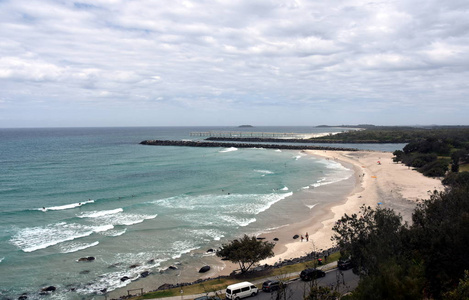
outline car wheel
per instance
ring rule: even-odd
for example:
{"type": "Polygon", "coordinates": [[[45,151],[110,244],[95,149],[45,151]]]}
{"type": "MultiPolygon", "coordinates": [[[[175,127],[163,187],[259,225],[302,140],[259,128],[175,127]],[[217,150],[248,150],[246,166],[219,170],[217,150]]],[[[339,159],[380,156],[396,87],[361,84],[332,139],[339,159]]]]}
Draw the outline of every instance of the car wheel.
{"type": "Polygon", "coordinates": [[[256,293],[254,291],[251,295],[252,297],[256,296],[256,293]]]}

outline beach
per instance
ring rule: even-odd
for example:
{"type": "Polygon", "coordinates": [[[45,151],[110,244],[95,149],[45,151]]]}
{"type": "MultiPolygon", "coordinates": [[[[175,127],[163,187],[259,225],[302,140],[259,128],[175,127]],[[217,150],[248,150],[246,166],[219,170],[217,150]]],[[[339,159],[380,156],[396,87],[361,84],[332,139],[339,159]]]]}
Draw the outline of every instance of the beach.
{"type": "MultiPolygon", "coordinates": [[[[420,173],[392,160],[393,155],[389,152],[367,151],[331,151],[309,150],[304,152],[320,159],[333,160],[354,171],[354,175],[345,181],[334,183],[335,186],[320,186],[314,192],[329,198],[330,204],[316,207],[310,211],[310,218],[260,233],[258,237],[270,242],[278,239],[274,248],[274,257],[261,261],[259,265],[268,264],[273,265],[278,262],[307,255],[313,251],[323,251],[335,246],[331,239],[334,225],[345,213],[350,214],[357,213],[362,205],[374,207],[380,206],[393,209],[398,213],[402,215],[403,221],[411,222],[411,216],[416,204],[421,200],[428,199],[431,191],[444,189],[439,179],[425,177],[420,173]],[[294,234],[305,237],[306,233],[310,234],[308,241],[299,238],[293,239],[294,234]]],[[[198,279],[205,279],[228,275],[240,267],[228,261],[222,261],[212,254],[211,256],[204,256],[200,261],[212,266],[211,271],[198,275],[194,265],[192,271],[186,267],[183,272],[177,270],[173,272],[174,279],[172,284],[179,282],[192,282],[198,279]]],[[[147,291],[156,289],[153,280],[139,280],[128,285],[126,289],[142,287],[147,291]]],[[[114,291],[110,296],[122,295],[122,291],[114,291]]],[[[197,255],[203,255],[203,251],[199,250],[197,255]]]]}
{"type": "Polygon", "coordinates": [[[346,151],[330,151],[308,150],[308,154],[330,160],[335,160],[343,164],[352,165],[355,172],[355,186],[350,194],[341,201],[330,206],[326,212],[316,216],[312,219],[283,228],[276,232],[267,233],[266,237],[281,236],[287,239],[275,246],[275,257],[264,260],[260,264],[272,264],[276,262],[301,256],[312,251],[321,251],[334,246],[331,238],[334,233],[332,229],[336,221],[346,214],[357,213],[362,205],[374,207],[380,205],[384,207],[393,209],[402,216],[403,221],[411,222],[411,216],[416,204],[421,200],[428,199],[431,192],[435,190],[443,191],[444,187],[439,179],[426,177],[420,173],[392,160],[393,155],[389,152],[361,151],[354,152],[346,151]],[[309,241],[297,239],[293,240],[291,237],[296,234],[305,236],[307,231],[309,235],[309,241]]]}

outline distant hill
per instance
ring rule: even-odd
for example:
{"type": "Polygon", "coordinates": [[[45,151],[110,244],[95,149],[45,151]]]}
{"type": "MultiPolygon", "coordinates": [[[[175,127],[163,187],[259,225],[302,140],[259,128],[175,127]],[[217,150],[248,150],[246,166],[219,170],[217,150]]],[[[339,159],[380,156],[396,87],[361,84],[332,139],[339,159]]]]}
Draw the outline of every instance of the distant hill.
{"type": "Polygon", "coordinates": [[[255,126],[249,125],[241,125],[237,127],[242,128],[250,128],[255,126]]]}

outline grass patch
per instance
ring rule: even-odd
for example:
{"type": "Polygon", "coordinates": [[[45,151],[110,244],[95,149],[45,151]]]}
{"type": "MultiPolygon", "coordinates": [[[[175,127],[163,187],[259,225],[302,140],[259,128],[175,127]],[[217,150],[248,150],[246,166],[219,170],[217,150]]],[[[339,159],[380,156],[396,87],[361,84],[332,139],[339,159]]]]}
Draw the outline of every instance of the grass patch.
{"type": "MultiPolygon", "coordinates": [[[[247,274],[239,275],[232,277],[209,280],[202,283],[182,287],[183,291],[183,295],[193,295],[207,293],[225,289],[228,285],[244,281],[254,281],[269,277],[278,277],[280,281],[290,279],[287,274],[299,272],[306,268],[317,267],[314,261],[309,261],[307,262],[294,264],[272,269],[247,274]]],[[[142,296],[133,297],[129,299],[135,300],[181,296],[180,292],[181,288],[174,288],[170,289],[146,293],[142,296]]],[[[329,256],[326,263],[330,263],[336,261],[340,258],[340,253],[336,252],[329,256]]],[[[262,288],[259,283],[258,288],[262,288]]]]}
{"type": "Polygon", "coordinates": [[[469,164],[462,164],[464,165],[460,165],[459,168],[459,172],[465,172],[463,171],[469,172],[469,164]]]}

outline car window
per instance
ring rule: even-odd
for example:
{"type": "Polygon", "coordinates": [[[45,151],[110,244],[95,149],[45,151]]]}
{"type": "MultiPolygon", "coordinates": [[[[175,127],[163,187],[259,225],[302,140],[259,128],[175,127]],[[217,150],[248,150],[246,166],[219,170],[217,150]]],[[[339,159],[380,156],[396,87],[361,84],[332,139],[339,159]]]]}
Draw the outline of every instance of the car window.
{"type": "Polygon", "coordinates": [[[250,290],[249,289],[249,287],[243,287],[241,290],[242,292],[250,290]]]}

